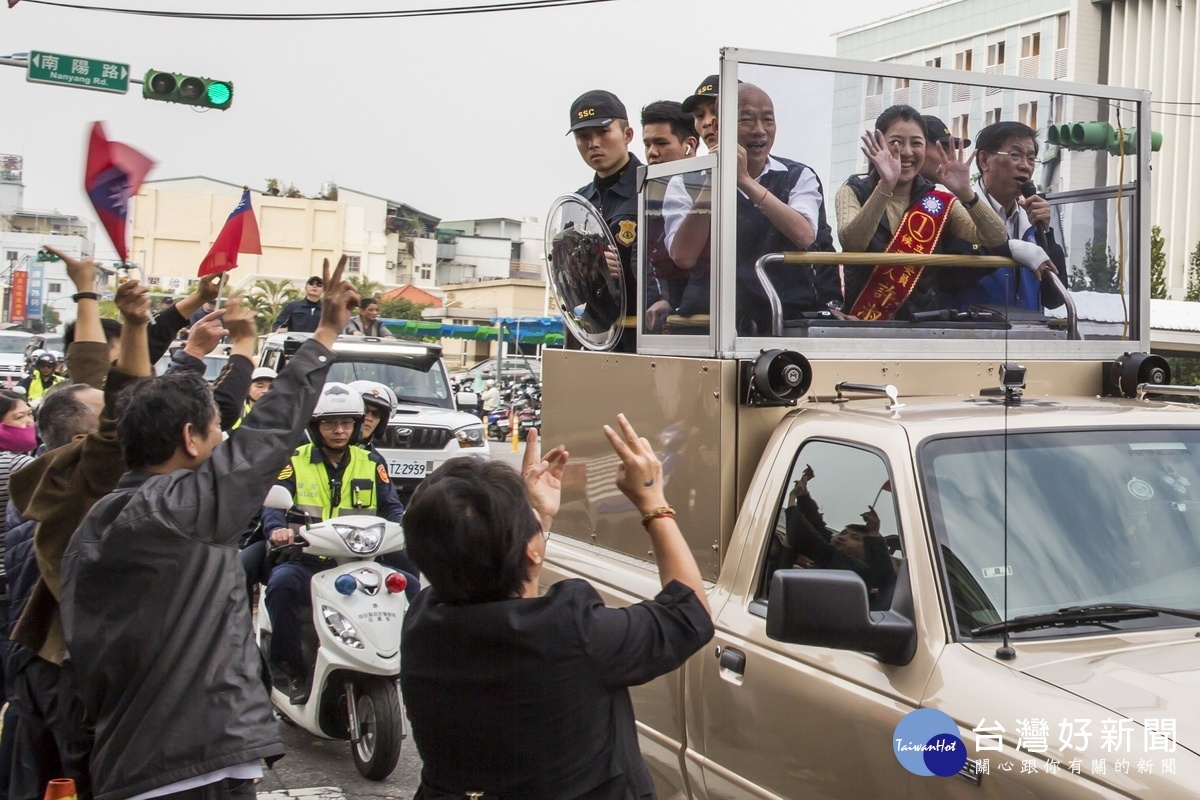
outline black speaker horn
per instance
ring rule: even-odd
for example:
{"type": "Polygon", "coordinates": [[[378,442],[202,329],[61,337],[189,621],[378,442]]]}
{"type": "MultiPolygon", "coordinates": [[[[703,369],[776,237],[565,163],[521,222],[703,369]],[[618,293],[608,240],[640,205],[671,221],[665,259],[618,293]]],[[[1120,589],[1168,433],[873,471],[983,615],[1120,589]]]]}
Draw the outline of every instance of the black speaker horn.
{"type": "Polygon", "coordinates": [[[1106,366],[1104,392],[1106,396],[1133,398],[1137,396],[1137,385],[1145,383],[1161,385],[1171,384],[1171,370],[1167,361],[1161,356],[1144,353],[1126,353],[1106,366]]]}
{"type": "Polygon", "coordinates": [[[769,406],[794,405],[808,390],[812,382],[811,366],[806,358],[797,352],[780,349],[765,350],[751,363],[743,361],[743,397],[746,404],[754,406],[769,406]]]}

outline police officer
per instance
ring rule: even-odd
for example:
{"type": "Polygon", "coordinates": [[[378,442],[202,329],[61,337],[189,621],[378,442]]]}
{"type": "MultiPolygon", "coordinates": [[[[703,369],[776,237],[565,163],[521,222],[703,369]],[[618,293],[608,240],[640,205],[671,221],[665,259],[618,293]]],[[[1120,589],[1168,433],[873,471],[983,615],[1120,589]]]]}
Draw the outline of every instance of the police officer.
{"type": "Polygon", "coordinates": [[[54,385],[62,380],[62,376],[56,374],[57,360],[54,355],[48,352],[42,352],[34,360],[32,373],[16,384],[25,391],[26,399],[31,404],[41,398],[54,385]]]}
{"type": "MultiPolygon", "coordinates": [[[[628,148],[634,137],[625,106],[613,93],[602,90],[592,90],[578,97],[571,105],[569,133],[573,134],[577,148],[584,162],[595,171],[593,180],[577,192],[599,210],[618,245],[619,262],[624,274],[627,316],[636,314],[637,280],[637,169],[642,163],[628,148]]],[[[627,327],[613,349],[619,352],[636,352],[636,329],[627,327]]],[[[652,304],[659,299],[657,289],[648,287],[647,303],[652,304]]]]}
{"type": "Polygon", "coordinates": [[[269,367],[257,367],[252,371],[250,384],[247,394],[242,415],[233,426],[234,430],[239,427],[242,419],[248,414],[255,404],[270,388],[277,376],[276,371],[269,367]]]}
{"type": "MultiPolygon", "coordinates": [[[[365,411],[362,395],[343,383],[326,383],[309,425],[310,444],[299,447],[279,476],[278,484],[290,490],[297,506],[318,521],[344,514],[375,514],[392,522],[402,522],[403,510],[388,476],[386,463],[378,454],[353,446],[359,437],[365,411]]],[[[267,586],[265,602],[272,624],[270,660],[273,672],[285,679],[292,704],[306,702],[311,688],[302,650],[303,624],[311,617],[309,584],[314,573],[334,566],[333,560],[303,554],[273,568],[267,586]]],[[[263,525],[275,547],[292,544],[293,536],[280,510],[263,508],[263,525]]]]}

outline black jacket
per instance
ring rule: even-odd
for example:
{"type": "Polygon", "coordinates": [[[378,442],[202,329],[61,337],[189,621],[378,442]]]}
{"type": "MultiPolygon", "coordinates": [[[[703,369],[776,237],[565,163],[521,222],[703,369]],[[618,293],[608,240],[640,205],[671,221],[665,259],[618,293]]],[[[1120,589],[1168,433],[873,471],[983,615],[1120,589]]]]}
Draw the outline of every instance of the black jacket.
{"type": "Polygon", "coordinates": [[[289,332],[306,332],[311,333],[316,331],[321,317],[321,306],[319,301],[314,303],[305,298],[288,303],[283,309],[272,325],[272,330],[278,330],[283,327],[289,332]]]}
{"type": "Polygon", "coordinates": [[[159,475],[143,472],[128,472],[115,490],[92,507],[72,538],[63,557],[62,622],[84,707],[96,728],[91,764],[97,800],[117,800],[230,766],[284,754],[262,675],[236,543],[303,434],[335,355],[316,341],[306,342],[229,440],[220,444],[200,468],[159,475]]]}
{"type": "Polygon", "coordinates": [[[404,617],[401,650],[401,684],[415,742],[422,759],[422,782],[415,798],[464,797],[466,792],[524,800],[561,800],[653,797],[653,785],[639,752],[629,686],[640,685],[677,668],[713,637],[713,622],[692,589],[673,580],[654,599],[622,608],[607,608],[594,588],[584,580],[556,582],[542,597],[465,605],[438,604],[432,588],[422,591],[404,617]]]}

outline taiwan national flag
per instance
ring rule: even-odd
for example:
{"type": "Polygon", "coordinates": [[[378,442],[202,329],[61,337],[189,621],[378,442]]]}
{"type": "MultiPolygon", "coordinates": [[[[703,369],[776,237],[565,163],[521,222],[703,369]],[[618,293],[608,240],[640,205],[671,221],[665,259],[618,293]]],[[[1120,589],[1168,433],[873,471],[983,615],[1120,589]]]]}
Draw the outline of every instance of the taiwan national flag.
{"type": "Polygon", "coordinates": [[[237,266],[237,257],[239,253],[252,254],[262,254],[259,231],[251,203],[249,190],[245,189],[240,201],[227,220],[200,266],[198,273],[199,277],[230,270],[237,266]]]}
{"type": "Polygon", "coordinates": [[[96,121],[91,130],[86,162],[84,187],[99,218],[122,261],[127,261],[126,227],[130,199],[137,193],[143,180],[154,164],[153,160],[125,144],[108,141],[102,123],[96,121]]]}

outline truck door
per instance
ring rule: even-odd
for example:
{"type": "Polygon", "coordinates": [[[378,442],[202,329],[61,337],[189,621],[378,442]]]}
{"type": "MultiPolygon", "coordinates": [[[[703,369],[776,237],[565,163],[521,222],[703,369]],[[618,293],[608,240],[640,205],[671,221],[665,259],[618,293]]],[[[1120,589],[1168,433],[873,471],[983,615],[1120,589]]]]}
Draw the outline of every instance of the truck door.
{"type": "MultiPolygon", "coordinates": [[[[936,655],[919,643],[917,656],[905,666],[885,665],[868,653],[784,644],[768,638],[765,631],[768,577],[777,569],[799,566],[814,569],[854,568],[866,578],[872,610],[891,608],[893,601],[910,604],[908,564],[900,544],[902,515],[891,484],[906,470],[892,468],[881,449],[828,439],[806,441],[796,448],[788,473],[756,476],[748,497],[761,497],[758,509],[743,509],[734,540],[744,543],[734,569],[730,600],[717,612],[715,637],[690,677],[690,703],[694,704],[705,790],[708,798],[780,797],[847,798],[902,796],[910,779],[893,754],[892,734],[902,716],[917,707],[936,655]]],[[[902,433],[894,434],[897,459],[910,459],[902,433]]],[[[783,455],[775,463],[788,464],[783,455]]]]}

